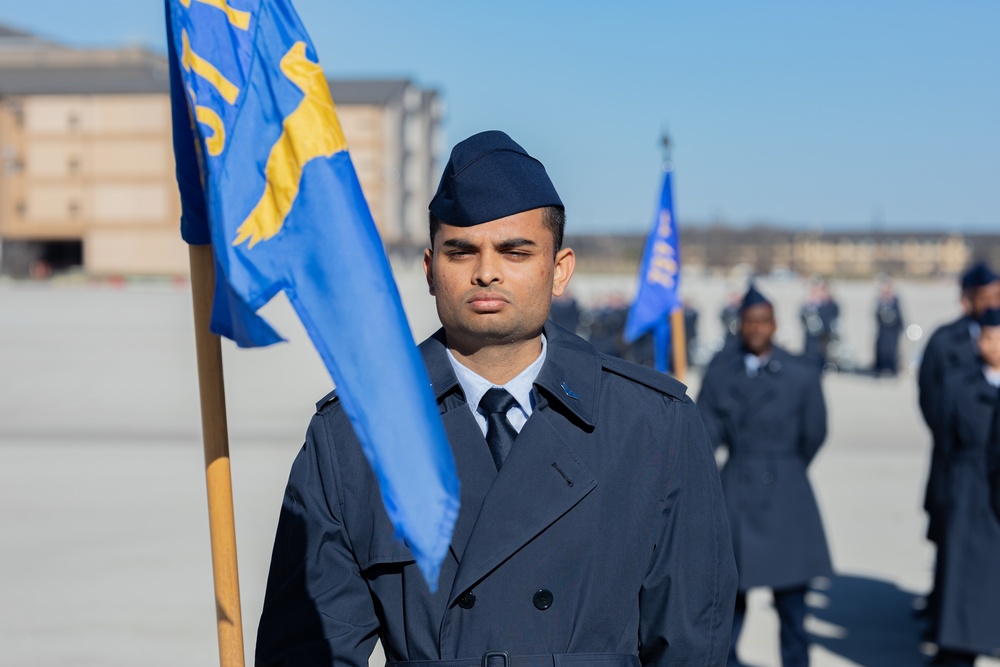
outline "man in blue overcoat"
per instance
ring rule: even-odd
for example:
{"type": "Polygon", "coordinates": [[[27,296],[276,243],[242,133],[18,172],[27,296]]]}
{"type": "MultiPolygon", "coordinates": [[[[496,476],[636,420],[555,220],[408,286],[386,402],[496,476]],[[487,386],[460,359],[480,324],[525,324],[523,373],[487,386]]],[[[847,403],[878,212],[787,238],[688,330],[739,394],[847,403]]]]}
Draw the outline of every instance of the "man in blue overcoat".
{"type": "Polygon", "coordinates": [[[746,592],[753,587],[773,588],[775,605],[781,621],[781,653],[783,667],[808,666],[808,638],[804,626],[807,587],[812,578],[833,574],[820,514],[806,471],[826,436],[827,419],[818,366],[812,360],[794,356],[771,343],[776,327],[772,304],[751,285],[740,307],[741,354],[725,353],[707,368],[698,401],[713,444],[728,448],[728,457],[721,474],[739,575],[739,585],[728,665],[739,665],[735,650],[746,610],[746,592]]]}
{"type": "MultiPolygon", "coordinates": [[[[976,263],[961,276],[961,303],[963,314],[956,320],[940,327],[930,337],[923,354],[918,376],[919,404],[922,415],[932,433],[933,444],[923,506],[928,516],[927,539],[939,546],[944,538],[947,518],[948,477],[944,451],[937,437],[946,406],[945,379],[950,374],[976,370],[980,365],[977,347],[979,332],[979,319],[987,309],[1000,307],[1000,279],[986,263],[976,263]]],[[[928,635],[933,636],[935,632],[943,562],[939,559],[935,568],[933,588],[928,597],[928,609],[931,625],[928,635]]]]}
{"type": "Polygon", "coordinates": [[[430,591],[406,545],[395,538],[372,473],[335,394],[321,401],[291,472],[280,515],[257,642],[257,665],[338,665],[364,667],[379,638],[391,667],[717,666],[725,664],[736,588],[736,573],[721,486],[702,419],[681,384],[663,374],[596,352],[586,341],[547,321],[552,297],[564,293],[574,269],[574,251],[561,247],[565,210],[541,163],[500,131],[475,135],[455,146],[431,206],[431,246],[423,257],[427,281],[443,327],[420,346],[454,455],[461,484],[461,511],[435,593],[430,591]]]}
{"type": "Polygon", "coordinates": [[[885,277],[880,285],[875,314],[877,330],[875,349],[874,373],[878,376],[887,375],[895,377],[898,373],[899,349],[899,341],[904,329],[904,321],[898,296],[891,278],[885,277]]]}
{"type": "Polygon", "coordinates": [[[977,654],[1000,654],[1000,517],[993,510],[988,454],[991,442],[996,440],[1000,405],[1000,309],[989,309],[978,318],[981,330],[978,342],[980,361],[976,368],[953,372],[945,381],[945,402],[936,440],[942,450],[947,475],[946,530],[939,548],[939,559],[943,563],[940,594],[940,613],[935,640],[940,649],[932,664],[944,667],[973,667],[977,654]]]}

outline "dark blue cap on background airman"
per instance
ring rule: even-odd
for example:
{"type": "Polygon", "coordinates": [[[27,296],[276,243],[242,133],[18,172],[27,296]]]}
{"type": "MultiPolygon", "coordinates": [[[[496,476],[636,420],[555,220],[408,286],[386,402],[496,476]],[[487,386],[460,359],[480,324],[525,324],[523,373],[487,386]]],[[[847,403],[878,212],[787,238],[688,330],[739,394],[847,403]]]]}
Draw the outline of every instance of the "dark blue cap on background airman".
{"type": "Polygon", "coordinates": [[[739,309],[740,314],[751,307],[762,304],[772,305],[770,301],[760,292],[756,289],[755,285],[751,284],[748,289],[742,300],[739,309]]]}
{"type": "Polygon", "coordinates": [[[968,269],[961,277],[961,286],[962,290],[968,290],[978,288],[994,282],[1000,279],[987,264],[983,262],[979,262],[968,269]]]}
{"type": "Polygon", "coordinates": [[[429,210],[436,218],[449,225],[467,227],[487,222],[529,210],[551,206],[565,208],[541,162],[532,157],[505,133],[493,130],[476,134],[456,145],[444,170],[438,189],[429,206],[429,210]]]}
{"type": "Polygon", "coordinates": [[[981,327],[991,327],[1000,326],[1000,309],[992,308],[984,311],[978,320],[981,327]]]}

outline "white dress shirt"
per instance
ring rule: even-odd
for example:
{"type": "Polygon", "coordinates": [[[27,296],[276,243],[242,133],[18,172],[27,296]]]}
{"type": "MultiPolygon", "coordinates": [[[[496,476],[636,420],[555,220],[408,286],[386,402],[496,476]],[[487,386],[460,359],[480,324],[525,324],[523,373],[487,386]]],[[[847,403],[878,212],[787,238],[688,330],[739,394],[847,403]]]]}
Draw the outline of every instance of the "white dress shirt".
{"type": "Polygon", "coordinates": [[[541,351],[537,359],[516,376],[503,385],[495,385],[459,362],[448,348],[447,355],[465,395],[468,405],[485,437],[487,430],[487,416],[478,409],[480,401],[489,389],[499,387],[506,390],[517,402],[507,413],[507,419],[515,430],[519,433],[534,409],[533,384],[544,363],[547,345],[544,333],[541,337],[541,351]]]}

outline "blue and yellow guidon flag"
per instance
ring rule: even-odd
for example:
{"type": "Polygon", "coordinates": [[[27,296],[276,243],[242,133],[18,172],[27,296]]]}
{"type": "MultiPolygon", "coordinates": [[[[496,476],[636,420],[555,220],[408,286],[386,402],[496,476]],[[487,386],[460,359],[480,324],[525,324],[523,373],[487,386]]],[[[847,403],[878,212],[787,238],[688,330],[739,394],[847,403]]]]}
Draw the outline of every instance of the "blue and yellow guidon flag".
{"type": "Polygon", "coordinates": [[[672,168],[669,163],[665,166],[660,198],[652,228],[647,240],[639,273],[638,294],[630,310],[624,335],[627,342],[632,342],[648,332],[653,334],[655,367],[662,372],[669,370],[671,342],[670,314],[682,306],[678,294],[680,259],[678,230],[674,212],[672,189],[672,168]]]}
{"type": "Polygon", "coordinates": [[[211,330],[244,346],[268,345],[282,338],[255,312],[281,290],[285,292],[334,380],[339,397],[377,477],[386,509],[400,536],[405,538],[430,585],[434,589],[458,511],[459,488],[454,463],[421,357],[413,341],[391,270],[352,164],[325,77],[310,40],[289,0],[166,0],[176,170],[182,201],[181,235],[189,244],[212,244],[218,270],[211,330]]]}

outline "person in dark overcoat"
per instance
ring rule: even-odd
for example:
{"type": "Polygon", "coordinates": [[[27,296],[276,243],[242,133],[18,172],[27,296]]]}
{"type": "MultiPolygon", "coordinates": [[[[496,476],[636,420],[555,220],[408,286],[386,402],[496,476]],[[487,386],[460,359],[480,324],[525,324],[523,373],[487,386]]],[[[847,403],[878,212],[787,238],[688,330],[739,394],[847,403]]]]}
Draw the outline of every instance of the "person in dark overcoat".
{"type": "Polygon", "coordinates": [[[802,357],[811,358],[822,370],[830,360],[829,351],[830,345],[834,342],[838,328],[839,313],[839,305],[833,298],[825,281],[817,279],[810,288],[809,296],[805,304],[801,307],[800,318],[803,326],[804,338],[802,357]]]}
{"type": "Polygon", "coordinates": [[[889,278],[885,278],[880,286],[875,315],[877,330],[875,345],[875,353],[874,374],[879,375],[897,376],[898,372],[899,342],[905,326],[899,300],[893,281],[889,278]]]}
{"type": "Polygon", "coordinates": [[[423,256],[427,280],[443,328],[419,345],[454,457],[461,486],[461,508],[436,590],[431,592],[406,544],[398,539],[379,498],[377,483],[337,396],[321,400],[291,472],[280,515],[257,640],[256,665],[341,665],[365,667],[378,638],[390,667],[625,667],[691,665],[722,667],[726,660],[737,579],[725,507],[711,446],[698,411],[679,382],[665,375],[598,352],[589,343],[547,320],[552,297],[564,293],[576,263],[572,249],[562,247],[564,208],[542,165],[505,134],[491,130],[456,145],[431,205],[431,247],[423,256]]]}
{"type": "MultiPolygon", "coordinates": [[[[977,348],[979,329],[978,319],[987,309],[1000,307],[1000,279],[986,263],[977,263],[964,272],[960,279],[963,316],[938,328],[931,336],[924,350],[918,374],[919,405],[922,415],[932,434],[933,442],[924,497],[923,507],[928,517],[927,539],[937,545],[942,541],[946,524],[948,492],[945,456],[937,437],[946,402],[945,379],[948,374],[977,369],[980,365],[977,348]]],[[[932,588],[927,600],[931,626],[929,633],[933,636],[937,613],[942,562],[936,564],[932,588]]]]}
{"type": "Polygon", "coordinates": [[[772,304],[751,285],[741,305],[741,355],[724,351],[707,369],[697,402],[714,445],[728,448],[728,459],[720,472],[729,516],[739,577],[739,589],[728,665],[738,665],[736,647],[745,614],[747,590],[764,586],[772,589],[781,624],[781,651],[783,667],[800,667],[808,664],[808,637],[804,629],[805,597],[810,579],[833,574],[819,510],[806,471],[826,437],[827,417],[818,368],[811,362],[788,353],[771,342],[776,328],[772,304]]]}
{"type": "Polygon", "coordinates": [[[990,308],[980,318],[981,331],[978,344],[981,360],[978,369],[955,371],[945,382],[946,401],[937,436],[947,467],[947,528],[938,553],[943,564],[940,595],[940,616],[938,620],[936,642],[940,649],[932,664],[950,667],[973,667],[977,654],[1000,654],[1000,517],[993,511],[987,455],[992,440],[996,440],[1000,403],[1000,310],[990,308]]]}

